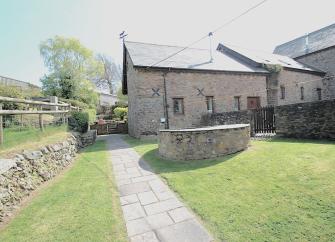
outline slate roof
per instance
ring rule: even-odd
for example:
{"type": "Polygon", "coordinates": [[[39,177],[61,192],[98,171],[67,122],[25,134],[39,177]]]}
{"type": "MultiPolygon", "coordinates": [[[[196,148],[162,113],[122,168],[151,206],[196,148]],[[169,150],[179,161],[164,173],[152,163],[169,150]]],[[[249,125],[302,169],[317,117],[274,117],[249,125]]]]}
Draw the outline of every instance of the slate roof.
{"type": "Polygon", "coordinates": [[[251,66],[252,65],[257,66],[264,64],[276,65],[280,65],[284,67],[303,71],[314,72],[319,72],[324,75],[324,72],[318,69],[306,65],[286,56],[259,51],[247,49],[246,48],[233,46],[220,43],[217,49],[221,49],[223,53],[226,53],[236,57],[237,58],[244,59],[245,62],[249,62],[251,66]]]}
{"type": "MultiPolygon", "coordinates": [[[[269,73],[265,69],[251,66],[241,61],[235,59],[225,54],[223,54],[216,50],[213,51],[213,61],[210,63],[210,52],[206,49],[188,48],[176,55],[154,66],[153,68],[165,68],[180,69],[197,70],[220,71],[239,72],[262,73],[269,73]]],[[[157,62],[182,49],[184,47],[151,44],[125,41],[125,46],[135,67],[147,67],[157,62]]]]}
{"type": "Polygon", "coordinates": [[[331,25],[323,28],[308,34],[295,39],[280,45],[275,48],[274,53],[288,56],[294,58],[298,57],[318,51],[330,47],[335,46],[335,24],[331,25]],[[308,48],[306,48],[306,38],[308,38],[308,48]]]}

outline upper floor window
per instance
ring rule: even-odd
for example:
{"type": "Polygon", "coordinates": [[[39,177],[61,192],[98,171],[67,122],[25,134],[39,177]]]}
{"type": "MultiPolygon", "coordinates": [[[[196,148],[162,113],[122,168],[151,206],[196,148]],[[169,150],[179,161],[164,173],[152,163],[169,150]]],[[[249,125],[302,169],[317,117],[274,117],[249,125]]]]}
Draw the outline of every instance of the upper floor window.
{"type": "Polygon", "coordinates": [[[183,98],[173,98],[173,109],[175,114],[184,114],[184,102],[183,98]]]}
{"type": "Polygon", "coordinates": [[[321,88],[317,88],[316,91],[317,91],[318,99],[318,100],[322,100],[322,89],[321,88]]]}
{"type": "Polygon", "coordinates": [[[300,99],[303,100],[304,100],[304,87],[300,87],[300,99]]]}
{"type": "Polygon", "coordinates": [[[281,99],[285,99],[286,92],[285,91],[285,86],[280,86],[281,95],[281,99]]]}
{"type": "Polygon", "coordinates": [[[206,96],[207,111],[210,113],[213,113],[214,111],[214,100],[213,96],[206,96]]]}
{"type": "Polygon", "coordinates": [[[235,96],[234,99],[234,109],[235,111],[239,111],[241,109],[240,106],[240,96],[235,96]]]}

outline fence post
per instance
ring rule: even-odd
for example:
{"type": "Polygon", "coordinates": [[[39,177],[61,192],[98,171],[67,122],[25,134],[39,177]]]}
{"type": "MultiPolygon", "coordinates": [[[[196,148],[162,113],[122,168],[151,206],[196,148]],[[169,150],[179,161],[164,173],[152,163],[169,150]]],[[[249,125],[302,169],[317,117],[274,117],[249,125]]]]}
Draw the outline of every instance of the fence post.
{"type": "MultiPolygon", "coordinates": [[[[44,131],[43,120],[42,114],[39,114],[39,126],[41,131],[43,132],[44,131]]],[[[40,106],[39,108],[40,112],[42,110],[42,106],[40,106]]]]}
{"type": "MultiPolygon", "coordinates": [[[[0,115],[0,145],[2,145],[4,140],[4,138],[3,135],[4,137],[3,130],[3,117],[4,116],[0,115]]],[[[2,110],[2,104],[0,104],[0,110],[2,110]]]]}

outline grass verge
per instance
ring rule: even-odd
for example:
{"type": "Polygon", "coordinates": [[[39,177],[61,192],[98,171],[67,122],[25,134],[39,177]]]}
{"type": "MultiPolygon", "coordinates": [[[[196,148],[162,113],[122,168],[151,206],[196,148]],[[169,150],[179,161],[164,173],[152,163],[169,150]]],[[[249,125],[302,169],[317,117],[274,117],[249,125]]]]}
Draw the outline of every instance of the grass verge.
{"type": "Polygon", "coordinates": [[[83,150],[79,155],[72,168],[56,181],[45,188],[37,195],[27,207],[23,208],[21,212],[0,233],[0,241],[11,241],[15,242],[26,241],[123,241],[127,241],[126,233],[119,202],[118,194],[111,173],[111,165],[109,160],[105,142],[99,141],[93,145],[83,150]]]}
{"type": "Polygon", "coordinates": [[[157,144],[149,141],[140,141],[126,136],[126,141],[135,148],[168,183],[182,198],[203,220],[212,233],[220,240],[235,241],[334,241],[335,233],[335,143],[301,140],[279,139],[271,141],[252,141],[251,146],[247,151],[242,152],[222,158],[184,162],[175,162],[162,159],[157,156],[157,144]]]}
{"type": "Polygon", "coordinates": [[[35,149],[38,147],[43,145],[55,143],[66,138],[69,134],[67,131],[67,125],[62,125],[60,126],[47,126],[43,132],[36,128],[23,128],[21,131],[20,128],[4,128],[4,143],[0,147],[0,156],[8,156],[13,152],[17,152],[24,149],[35,149]]]}

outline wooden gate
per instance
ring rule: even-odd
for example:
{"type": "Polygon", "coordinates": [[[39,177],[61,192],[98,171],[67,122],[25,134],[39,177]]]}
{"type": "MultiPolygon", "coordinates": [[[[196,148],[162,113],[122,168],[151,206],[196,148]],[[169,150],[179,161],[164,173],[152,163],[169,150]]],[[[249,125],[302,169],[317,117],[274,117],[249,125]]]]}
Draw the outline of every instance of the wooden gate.
{"type": "Polygon", "coordinates": [[[276,129],[275,124],[275,118],[274,109],[273,105],[268,107],[264,107],[252,110],[253,112],[253,128],[254,133],[275,133],[276,129]]]}

